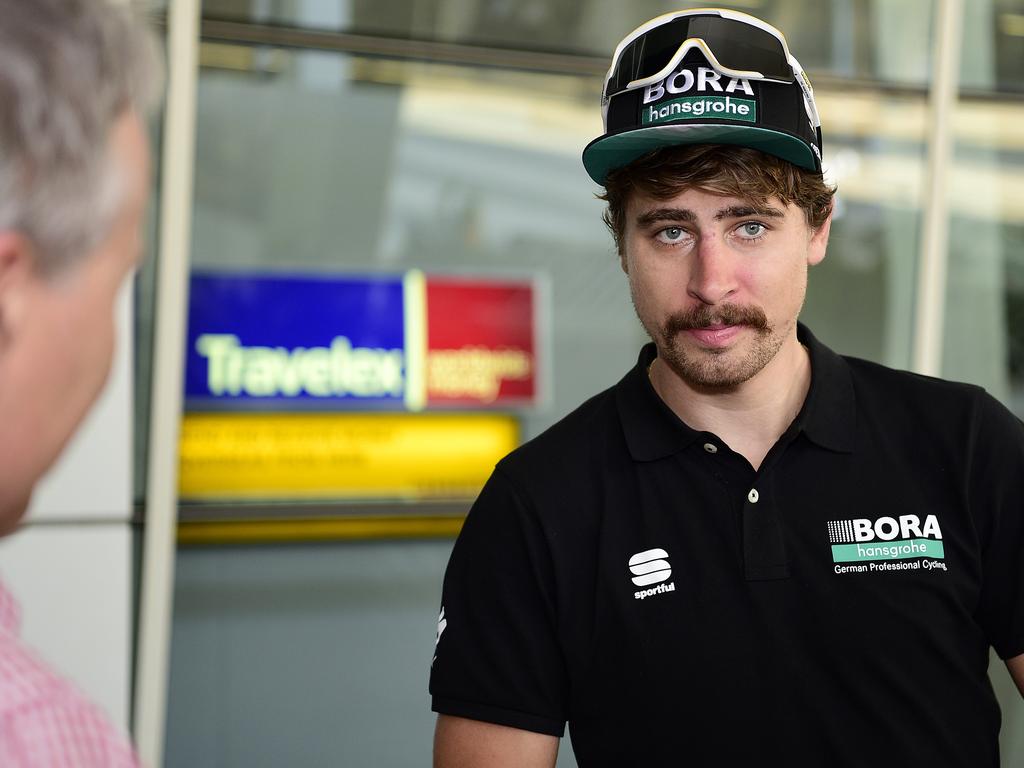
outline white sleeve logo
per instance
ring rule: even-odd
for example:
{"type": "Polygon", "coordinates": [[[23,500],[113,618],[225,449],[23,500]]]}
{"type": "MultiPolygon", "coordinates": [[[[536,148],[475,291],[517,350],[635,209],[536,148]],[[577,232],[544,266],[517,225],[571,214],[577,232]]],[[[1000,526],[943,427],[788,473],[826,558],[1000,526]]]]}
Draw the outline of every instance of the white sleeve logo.
{"type": "Polygon", "coordinates": [[[435,649],[440,639],[447,625],[447,621],[445,615],[444,607],[442,606],[438,621],[437,633],[435,641],[435,649]]]}
{"type": "MultiPolygon", "coordinates": [[[[442,606],[438,621],[437,632],[435,642],[435,651],[443,633],[446,628],[447,624],[444,607],[442,606]]],[[[437,659],[436,652],[431,664],[437,659]]]]}

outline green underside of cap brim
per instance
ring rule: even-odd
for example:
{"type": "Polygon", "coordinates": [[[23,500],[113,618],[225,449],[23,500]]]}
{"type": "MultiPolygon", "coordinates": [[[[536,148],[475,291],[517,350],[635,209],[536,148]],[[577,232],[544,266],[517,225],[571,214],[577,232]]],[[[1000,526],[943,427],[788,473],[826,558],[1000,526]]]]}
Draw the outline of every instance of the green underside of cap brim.
{"type": "Polygon", "coordinates": [[[612,170],[627,165],[634,160],[656,149],[667,146],[701,144],[721,144],[748,147],[776,156],[808,170],[817,170],[816,158],[808,145],[798,138],[778,131],[748,126],[722,125],[677,125],[648,126],[647,127],[599,138],[586,147],[583,153],[583,165],[593,181],[603,185],[608,173],[612,170]]]}

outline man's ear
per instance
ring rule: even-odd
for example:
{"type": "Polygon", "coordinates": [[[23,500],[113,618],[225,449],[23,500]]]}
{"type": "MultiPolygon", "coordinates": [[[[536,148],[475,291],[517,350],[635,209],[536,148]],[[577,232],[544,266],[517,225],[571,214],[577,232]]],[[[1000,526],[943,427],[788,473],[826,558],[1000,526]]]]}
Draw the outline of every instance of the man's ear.
{"type": "Polygon", "coordinates": [[[807,260],[808,266],[814,266],[822,262],[825,256],[829,238],[832,219],[835,208],[834,201],[825,220],[818,228],[812,232],[809,243],[807,260]]]}
{"type": "Polygon", "coordinates": [[[624,251],[619,251],[620,266],[623,272],[627,275],[629,274],[628,264],[626,255],[624,251]]]}
{"type": "Polygon", "coordinates": [[[36,267],[34,252],[28,239],[21,234],[13,231],[0,231],[0,352],[7,346],[11,337],[17,333],[26,313],[32,287],[39,278],[36,267]]]}

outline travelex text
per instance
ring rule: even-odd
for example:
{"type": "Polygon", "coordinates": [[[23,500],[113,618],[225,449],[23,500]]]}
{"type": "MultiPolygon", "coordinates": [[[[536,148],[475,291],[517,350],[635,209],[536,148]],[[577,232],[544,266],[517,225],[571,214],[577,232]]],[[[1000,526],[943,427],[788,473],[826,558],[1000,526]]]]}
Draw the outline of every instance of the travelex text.
{"type": "Polygon", "coordinates": [[[414,270],[400,275],[355,276],[193,272],[190,289],[185,390],[187,406],[206,410],[268,408],[273,410],[374,408],[418,410],[432,406],[475,407],[532,405],[539,399],[537,323],[538,295],[534,280],[505,280],[431,276],[414,270]]]}

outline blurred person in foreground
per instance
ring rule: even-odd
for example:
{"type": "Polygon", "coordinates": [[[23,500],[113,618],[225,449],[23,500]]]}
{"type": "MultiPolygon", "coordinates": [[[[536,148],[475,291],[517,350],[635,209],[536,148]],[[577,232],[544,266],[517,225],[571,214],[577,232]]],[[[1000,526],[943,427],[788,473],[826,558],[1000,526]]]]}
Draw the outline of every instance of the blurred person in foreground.
{"type": "MultiPolygon", "coordinates": [[[[0,0],[0,535],[14,531],[26,509],[36,480],[52,465],[104,385],[112,360],[115,300],[124,281],[134,272],[141,254],[142,229],[149,185],[149,150],[143,115],[156,101],[160,75],[154,37],[127,8],[99,0],[0,0]]],[[[44,665],[18,639],[19,607],[0,583],[0,766],[119,766],[136,764],[132,748],[93,704],[44,665]]]]}
{"type": "Polygon", "coordinates": [[[466,520],[447,569],[430,685],[437,722],[434,759],[438,766],[552,766],[566,721],[579,766],[998,766],[999,709],[987,675],[990,647],[1006,662],[1019,688],[1024,680],[1024,425],[980,388],[901,372],[832,352],[798,321],[810,268],[825,258],[835,191],[822,178],[820,125],[809,82],[777,29],[742,13],[705,9],[664,15],[637,29],[616,48],[602,98],[606,133],[584,149],[584,167],[605,192],[607,216],[639,319],[652,340],[625,378],[501,461],[466,520]]]}

